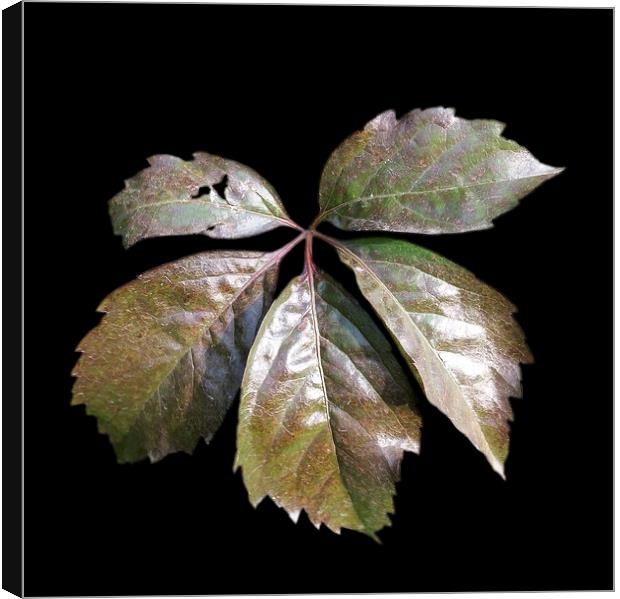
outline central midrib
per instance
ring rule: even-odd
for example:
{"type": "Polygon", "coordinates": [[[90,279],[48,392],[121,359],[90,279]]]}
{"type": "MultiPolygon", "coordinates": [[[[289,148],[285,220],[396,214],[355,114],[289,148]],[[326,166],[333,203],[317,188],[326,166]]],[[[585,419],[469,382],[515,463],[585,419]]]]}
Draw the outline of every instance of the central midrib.
{"type": "MultiPolygon", "coordinates": [[[[363,260],[353,252],[341,244],[337,244],[339,248],[349,254],[354,260],[360,264],[363,269],[373,277],[376,281],[388,294],[392,299],[398,310],[404,313],[406,318],[413,326],[417,332],[419,337],[432,352],[440,363],[460,395],[462,396],[462,392],[459,383],[440,357],[438,353],[425,336],[414,321],[409,317],[408,313],[400,304],[397,299],[391,291],[381,280],[371,268],[369,268],[363,260]]],[[[474,411],[464,397],[461,398],[463,402],[474,416],[474,420],[481,434],[481,436],[490,454],[495,457],[495,456],[477,419],[474,411]]],[[[392,335],[400,347],[397,336],[392,335]]]]}
{"type": "Polygon", "coordinates": [[[374,533],[370,531],[358,511],[354,500],[342,474],[342,469],[334,436],[329,409],[329,400],[325,384],[325,380],[320,351],[320,333],[318,329],[318,318],[316,312],[315,298],[314,279],[312,271],[313,266],[309,266],[307,275],[310,293],[311,312],[315,344],[315,352],[323,393],[323,402],[325,414],[334,453],[338,473],[341,483],[349,498],[353,510],[358,520],[367,532],[374,533]]]}
{"type": "Polygon", "coordinates": [[[371,201],[395,197],[414,195],[425,195],[462,189],[467,189],[495,184],[505,183],[543,177],[550,173],[540,173],[542,174],[533,175],[511,179],[505,179],[479,183],[471,185],[455,186],[426,190],[421,190],[417,191],[413,190],[368,196],[360,197],[349,200],[330,208],[322,213],[322,217],[324,217],[332,212],[358,202],[367,201],[371,201]]]}
{"type": "MultiPolygon", "coordinates": [[[[206,201],[198,198],[194,198],[190,200],[180,200],[182,199],[162,201],[146,204],[141,204],[128,209],[127,213],[133,213],[142,210],[146,210],[151,208],[155,208],[166,205],[178,204],[185,205],[199,205],[210,206],[222,209],[227,209],[233,212],[244,212],[265,218],[279,221],[288,225],[291,221],[281,217],[276,216],[272,214],[264,213],[239,206],[234,206],[227,203],[218,202],[213,200],[206,201]]],[[[263,201],[265,200],[260,196],[263,201]]]]}
{"type": "Polygon", "coordinates": [[[224,308],[216,313],[209,321],[204,323],[198,327],[198,331],[175,357],[172,361],[170,369],[162,376],[157,385],[146,397],[136,415],[136,418],[141,415],[151,399],[158,391],[162,385],[174,371],[183,357],[189,352],[191,352],[195,344],[214,323],[223,315],[226,310],[232,306],[246,289],[262,275],[278,259],[277,252],[262,267],[250,276],[246,282],[235,295],[230,302],[226,304],[224,308]]]}

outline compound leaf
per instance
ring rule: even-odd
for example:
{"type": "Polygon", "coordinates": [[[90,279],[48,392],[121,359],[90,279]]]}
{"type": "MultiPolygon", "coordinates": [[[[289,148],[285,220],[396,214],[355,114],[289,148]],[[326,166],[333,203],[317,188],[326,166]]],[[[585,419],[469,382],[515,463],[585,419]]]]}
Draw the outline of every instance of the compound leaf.
{"type": "Polygon", "coordinates": [[[261,320],[273,298],[281,252],[267,253],[235,251],[216,251],[197,254],[151,270],[109,295],[97,310],[107,313],[99,324],[84,338],[77,349],[82,353],[73,372],[77,378],[73,392],[73,404],[86,404],[88,413],[97,416],[100,431],[109,435],[120,462],[137,461],[148,456],[153,462],[175,451],[192,452],[201,436],[208,441],[219,427],[239,388],[247,355],[261,320]]]}
{"type": "Polygon", "coordinates": [[[238,431],[237,467],[242,466],[243,476],[252,504],[257,505],[267,494],[295,520],[303,508],[317,528],[322,522],[335,532],[347,528],[366,533],[376,539],[376,531],[389,524],[388,513],[393,510],[393,497],[403,451],[419,451],[420,418],[414,410],[412,390],[393,355],[388,341],[356,301],[326,274],[311,270],[293,280],[274,303],[264,320],[250,354],[242,386],[238,431]]]}
{"type": "Polygon", "coordinates": [[[486,457],[494,469],[503,476],[509,441],[509,423],[513,415],[508,397],[521,397],[520,364],[530,362],[531,357],[520,328],[511,316],[515,309],[503,296],[478,280],[468,271],[428,250],[407,242],[387,238],[353,240],[336,244],[341,259],[353,269],[361,290],[384,322],[424,388],[427,398],[450,418],[453,423],[486,457]]]}
{"type": "Polygon", "coordinates": [[[504,124],[489,120],[467,120],[455,117],[453,109],[432,108],[425,110],[415,109],[397,120],[393,111],[382,113],[345,141],[330,157],[323,171],[320,187],[320,214],[317,221],[326,220],[345,230],[375,230],[422,233],[455,233],[490,228],[493,219],[516,206],[519,199],[562,170],[542,164],[521,146],[501,136],[504,124]]]}
{"type": "Polygon", "coordinates": [[[284,225],[296,227],[289,218],[275,190],[263,178],[250,168],[236,162],[205,153],[194,153],[194,160],[188,161],[169,155],[157,155],[148,159],[150,166],[125,182],[126,188],[110,200],[109,207],[115,233],[122,236],[125,247],[129,247],[141,239],[158,236],[200,233],[215,238],[241,238],[259,234],[284,225]]]}

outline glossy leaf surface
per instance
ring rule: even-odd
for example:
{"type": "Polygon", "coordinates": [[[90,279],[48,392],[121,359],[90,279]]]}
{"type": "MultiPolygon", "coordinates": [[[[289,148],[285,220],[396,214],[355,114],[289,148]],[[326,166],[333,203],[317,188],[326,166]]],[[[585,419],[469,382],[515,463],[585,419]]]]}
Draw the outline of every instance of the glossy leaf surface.
{"type": "Polygon", "coordinates": [[[415,109],[397,120],[393,111],[382,113],[349,138],[332,154],[323,171],[320,187],[320,220],[326,220],[343,229],[425,233],[457,233],[491,227],[493,219],[516,206],[519,199],[562,170],[542,164],[521,146],[501,136],[504,124],[489,120],[467,120],[455,117],[453,109],[432,108],[425,110],[415,109]]]}
{"type": "Polygon", "coordinates": [[[74,404],[86,404],[88,413],[97,416],[100,431],[109,435],[119,460],[123,462],[139,460],[148,456],[153,462],[174,451],[192,452],[201,436],[208,441],[219,427],[240,386],[247,355],[261,320],[271,302],[277,279],[279,253],[217,251],[197,254],[149,271],[109,295],[97,309],[106,313],[99,325],[88,334],[78,347],[82,354],[75,368],[74,404]]]}
{"type": "Polygon", "coordinates": [[[335,246],[341,259],[354,271],[359,287],[385,325],[430,402],[437,406],[503,476],[512,417],[510,397],[521,397],[521,364],[533,361],[514,315],[515,308],[508,300],[461,267],[415,244],[388,238],[337,241],[315,229],[324,220],[343,229],[433,234],[466,232],[491,227],[494,219],[517,205],[520,198],[563,170],[542,164],[524,148],[502,136],[504,125],[496,121],[458,119],[452,109],[412,110],[398,120],[392,110],[379,115],[335,150],[322,171],[319,194],[320,212],[307,231],[291,221],[274,189],[252,169],[217,156],[197,152],[189,162],[169,155],[157,155],[109,202],[113,226],[127,247],[145,238],[167,235],[197,234],[230,239],[260,234],[283,225],[300,230],[298,237],[276,252],[206,252],[151,270],[108,296],[98,309],[107,314],[80,344],[73,401],[97,417],[100,431],[109,435],[119,461],[157,460],[175,451],[192,452],[200,438],[211,440],[241,386],[235,469],[240,467],[253,506],[269,496],[296,521],[303,509],[317,529],[322,524],[337,533],[345,527],[377,539],[377,532],[388,524],[404,451],[419,452],[421,423],[412,388],[385,334],[372,317],[337,282],[316,268],[312,258],[312,238],[319,237],[335,246]],[[280,260],[296,244],[306,239],[305,268],[272,304],[280,260]]]}
{"type": "Polygon", "coordinates": [[[142,239],[159,236],[189,234],[202,234],[215,238],[241,238],[259,234],[283,225],[294,226],[287,215],[275,190],[259,175],[251,169],[231,160],[201,152],[194,154],[194,160],[188,161],[169,155],[157,155],[148,159],[150,166],[126,181],[126,188],[110,200],[110,212],[115,234],[122,235],[124,244],[127,248],[142,239]]]}
{"type": "Polygon", "coordinates": [[[347,241],[337,245],[341,259],[352,268],[362,291],[387,326],[399,347],[417,374],[428,399],[448,416],[454,424],[486,457],[494,469],[503,476],[509,441],[509,423],[513,415],[508,397],[521,397],[520,364],[530,362],[531,357],[520,328],[511,316],[515,309],[503,296],[478,280],[468,271],[428,250],[404,241],[384,238],[347,241]]]}
{"type": "Polygon", "coordinates": [[[393,497],[403,451],[419,451],[420,419],[414,410],[412,390],[392,353],[388,341],[356,301],[326,274],[308,272],[292,281],[276,301],[265,318],[251,351],[242,387],[236,465],[241,467],[252,504],[256,505],[268,494],[296,520],[302,508],[317,527],[322,523],[337,533],[342,528],[357,530],[376,538],[375,532],[390,523],[387,514],[393,510],[393,497]]]}

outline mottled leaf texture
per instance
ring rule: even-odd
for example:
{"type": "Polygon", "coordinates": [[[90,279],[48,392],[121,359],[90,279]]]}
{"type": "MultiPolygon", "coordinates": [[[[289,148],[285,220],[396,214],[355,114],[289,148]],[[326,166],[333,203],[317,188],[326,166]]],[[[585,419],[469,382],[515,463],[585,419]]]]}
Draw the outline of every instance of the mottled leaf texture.
{"type": "Polygon", "coordinates": [[[387,340],[357,302],[328,276],[311,270],[292,281],[274,304],[265,318],[251,351],[242,385],[236,465],[241,466],[251,502],[256,506],[267,494],[295,520],[303,508],[317,528],[322,522],[336,533],[345,528],[363,532],[376,539],[376,531],[389,524],[388,513],[393,511],[393,497],[403,451],[419,451],[420,419],[414,408],[412,390],[394,358],[387,340]]]}
{"type": "Polygon", "coordinates": [[[454,424],[486,457],[494,469],[503,476],[509,441],[509,425],[512,415],[509,397],[521,397],[520,364],[532,361],[521,330],[512,317],[515,308],[500,294],[478,280],[463,268],[429,251],[408,242],[385,238],[348,241],[337,245],[341,259],[352,268],[362,291],[384,322],[420,380],[428,399],[448,416],[454,424]]]}
{"type": "Polygon", "coordinates": [[[349,138],[332,154],[323,171],[320,187],[320,214],[317,221],[326,220],[345,230],[375,230],[423,233],[455,233],[490,228],[493,219],[516,206],[519,199],[562,170],[542,164],[521,146],[501,136],[504,124],[489,120],[467,120],[455,117],[453,109],[432,108],[425,110],[413,110],[397,120],[393,111],[382,113],[349,138]]]}
{"type": "Polygon", "coordinates": [[[198,254],[151,270],[109,295],[97,309],[106,313],[99,325],[88,334],[77,348],[82,354],[75,368],[74,404],[86,404],[88,413],[97,416],[100,431],[109,435],[120,462],[135,461],[147,457],[155,461],[174,451],[192,452],[201,436],[208,441],[219,427],[239,388],[247,355],[264,314],[271,303],[276,282],[280,253],[217,251],[198,254]]]}
{"type": "Polygon", "coordinates": [[[192,452],[200,438],[211,440],[241,386],[235,469],[240,467],[253,506],[269,496],[296,521],[303,509],[317,528],[323,525],[338,534],[344,527],[378,539],[377,533],[388,524],[404,451],[419,452],[421,423],[412,388],[386,335],[356,300],[312,262],[312,239],[316,236],[335,245],[341,260],[353,270],[359,287],[385,325],[431,403],[440,408],[503,477],[512,416],[510,397],[521,397],[521,366],[532,359],[509,301],[461,267],[417,245],[385,237],[338,242],[315,229],[324,220],[342,229],[434,234],[467,232],[491,227],[494,219],[515,206],[522,197],[563,170],[542,164],[524,148],[502,136],[504,125],[496,121],[458,119],[452,109],[413,110],[398,120],[392,110],[379,115],[335,150],[322,171],[319,194],[320,213],[307,232],[290,220],[275,190],[256,172],[236,162],[201,152],[188,161],[168,155],[152,156],[150,166],[126,181],[125,189],[109,201],[113,227],[127,248],[145,237],[199,233],[215,238],[243,238],[286,225],[301,231],[297,238],[274,253],[232,251],[206,252],[152,270],[109,295],[99,307],[105,318],[80,342],[73,401],[97,417],[99,430],[110,437],[119,461],[157,460],[175,451],[192,452]],[[272,304],[280,260],[296,244],[306,239],[305,268],[272,304]]]}
{"type": "Polygon", "coordinates": [[[241,238],[259,234],[283,225],[295,227],[286,213],[276,192],[263,178],[250,168],[233,161],[205,153],[194,153],[194,160],[188,161],[169,155],[157,155],[148,159],[150,166],[126,181],[126,188],[110,200],[110,212],[115,234],[122,235],[124,244],[127,248],[142,239],[159,236],[189,234],[202,234],[215,238],[241,238]]]}

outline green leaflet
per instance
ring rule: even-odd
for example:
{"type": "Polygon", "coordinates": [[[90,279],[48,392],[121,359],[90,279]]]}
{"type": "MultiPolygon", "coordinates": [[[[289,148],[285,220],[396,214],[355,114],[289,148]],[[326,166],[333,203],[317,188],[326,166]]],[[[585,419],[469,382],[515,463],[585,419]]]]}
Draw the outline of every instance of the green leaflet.
{"type": "Polygon", "coordinates": [[[253,170],[236,162],[201,152],[194,154],[194,160],[188,162],[170,155],[157,155],[149,158],[150,166],[126,181],[126,188],[110,200],[110,213],[115,233],[123,236],[124,245],[128,247],[142,239],[150,237],[199,233],[215,238],[241,238],[259,234],[283,225],[298,228],[289,218],[275,190],[253,170]],[[227,185],[222,193],[213,187],[226,178],[227,185]]]}
{"type": "Polygon", "coordinates": [[[504,477],[504,463],[508,452],[509,432],[508,421],[512,419],[509,397],[521,397],[520,364],[532,361],[521,330],[511,315],[515,309],[503,296],[479,281],[469,272],[444,258],[411,243],[387,238],[354,240],[336,244],[340,258],[353,269],[360,288],[383,321],[421,381],[429,401],[441,409],[485,456],[496,471],[504,477]]]}
{"type": "Polygon", "coordinates": [[[427,110],[413,110],[397,121],[393,110],[380,114],[336,149],[325,166],[320,183],[320,213],[316,223],[326,220],[343,229],[425,233],[457,233],[491,227],[493,219],[516,206],[519,200],[543,182],[563,171],[538,162],[526,149],[500,136],[505,125],[496,121],[482,120],[469,121],[455,116],[453,109],[432,108],[427,110]]]}
{"type": "Polygon", "coordinates": [[[304,275],[294,279],[276,301],[265,318],[251,351],[242,387],[239,416],[237,466],[242,466],[244,481],[254,506],[268,494],[296,520],[303,508],[317,528],[322,522],[336,533],[343,527],[363,532],[374,538],[377,531],[388,524],[403,451],[419,451],[420,418],[413,409],[412,391],[393,356],[388,342],[359,304],[328,276],[320,272],[307,271],[304,275]]]}
{"type": "Polygon", "coordinates": [[[215,251],[194,255],[146,272],[134,281],[118,289],[105,299],[98,309],[106,314],[101,323],[88,334],[78,347],[82,354],[73,372],[76,378],[73,404],[86,404],[88,413],[97,416],[100,431],[109,435],[120,462],[135,461],[148,457],[154,462],[175,451],[192,452],[201,436],[208,442],[219,427],[239,388],[247,355],[262,317],[271,303],[277,278],[279,253],[215,251]]]}

